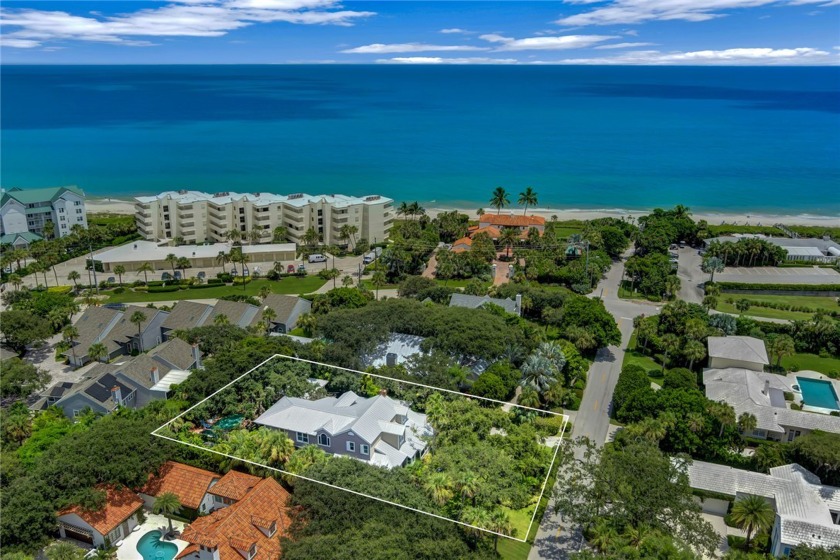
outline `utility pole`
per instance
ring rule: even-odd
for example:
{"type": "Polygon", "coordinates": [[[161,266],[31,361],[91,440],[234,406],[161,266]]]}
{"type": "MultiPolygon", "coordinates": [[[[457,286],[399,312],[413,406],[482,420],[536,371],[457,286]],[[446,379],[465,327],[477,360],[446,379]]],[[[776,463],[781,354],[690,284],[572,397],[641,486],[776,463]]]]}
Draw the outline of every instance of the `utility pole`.
{"type": "Polygon", "coordinates": [[[99,290],[98,283],[96,275],[96,271],[93,251],[92,246],[92,241],[89,237],[89,246],[90,256],[91,268],[93,272],[93,280],[95,287],[97,295],[99,295],[99,290]]]}

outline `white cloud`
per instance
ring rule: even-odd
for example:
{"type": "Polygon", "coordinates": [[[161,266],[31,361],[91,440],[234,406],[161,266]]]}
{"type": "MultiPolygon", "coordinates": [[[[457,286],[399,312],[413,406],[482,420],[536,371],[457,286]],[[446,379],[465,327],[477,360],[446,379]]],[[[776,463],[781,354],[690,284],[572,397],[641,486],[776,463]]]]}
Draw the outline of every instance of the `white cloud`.
{"type": "Polygon", "coordinates": [[[439,33],[446,34],[468,34],[473,33],[467,30],[459,28],[447,28],[439,30],[439,33]]]}
{"type": "MultiPolygon", "coordinates": [[[[829,6],[840,5],[840,0],[613,0],[607,4],[589,11],[559,19],[555,23],[566,26],[605,25],[638,23],[656,20],[679,20],[696,22],[709,20],[723,16],[726,10],[749,8],[765,6],[804,5],[813,4],[821,6],[829,6]]],[[[579,4],[579,0],[566,0],[567,3],[579,4]]]]}
{"type": "Polygon", "coordinates": [[[619,43],[602,45],[594,47],[596,49],[621,49],[655,45],[657,43],[641,42],[626,42],[624,43],[619,43]]]}
{"type": "Polygon", "coordinates": [[[619,65],[784,65],[840,65],[840,56],[818,49],[801,47],[780,49],[766,48],[736,48],[720,50],[708,50],[684,52],[671,52],[665,53],[653,50],[627,52],[611,57],[565,59],[554,62],[560,64],[619,65]]]}
{"type": "Polygon", "coordinates": [[[433,52],[456,51],[486,51],[490,48],[465,45],[439,45],[420,43],[386,44],[376,43],[343,50],[342,53],[362,54],[414,53],[412,52],[433,52]]]}
{"type": "Polygon", "coordinates": [[[595,35],[569,35],[553,37],[533,37],[520,39],[516,39],[502,36],[498,34],[486,34],[479,37],[489,42],[498,44],[497,51],[545,50],[558,50],[582,48],[591,46],[597,43],[612,39],[618,38],[617,36],[595,35]]]}
{"type": "Polygon", "coordinates": [[[375,60],[379,64],[457,64],[463,65],[476,64],[517,64],[519,61],[515,59],[498,59],[486,57],[445,58],[443,57],[395,57],[393,58],[375,60]]]}
{"type": "Polygon", "coordinates": [[[111,43],[134,46],[147,46],[153,43],[133,37],[215,37],[224,35],[231,31],[259,23],[284,22],[299,24],[351,25],[354,20],[376,15],[372,12],[333,10],[340,6],[335,0],[195,0],[182,0],[157,8],[147,8],[132,12],[107,16],[94,12],[84,16],[65,12],[30,9],[0,9],[0,24],[13,30],[3,35],[2,45],[21,48],[30,48],[54,40],[73,40],[111,43]]]}

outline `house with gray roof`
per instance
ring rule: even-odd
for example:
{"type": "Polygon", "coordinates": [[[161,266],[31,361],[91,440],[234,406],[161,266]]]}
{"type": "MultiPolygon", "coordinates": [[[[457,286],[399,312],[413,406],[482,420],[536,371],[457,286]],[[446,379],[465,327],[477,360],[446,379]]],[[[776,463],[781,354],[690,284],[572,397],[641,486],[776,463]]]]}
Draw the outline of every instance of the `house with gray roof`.
{"type": "Polygon", "coordinates": [[[121,355],[129,354],[133,351],[144,351],[153,348],[162,342],[161,325],[166,319],[169,313],[157,309],[130,305],[122,311],[103,307],[89,306],[74,325],[80,334],[73,342],[73,349],[67,351],[66,355],[72,365],[79,367],[89,362],[88,349],[97,342],[105,345],[108,353],[105,361],[110,361],[121,355]],[[146,316],[139,326],[131,322],[131,316],[138,311],[146,316]]]}
{"type": "Polygon", "coordinates": [[[486,296],[477,296],[459,293],[453,293],[450,299],[449,307],[464,307],[474,309],[481,308],[488,304],[496,305],[502,308],[508,313],[517,315],[521,315],[521,295],[517,294],[515,301],[508,298],[503,299],[486,296]]]}
{"type": "Polygon", "coordinates": [[[99,414],[110,413],[119,406],[134,408],[142,407],[152,401],[166,399],[172,386],[188,378],[192,369],[201,368],[201,353],[196,345],[191,345],[175,337],[146,354],[142,354],[119,363],[96,364],[82,381],[70,385],[63,383],[46,391],[33,407],[39,409],[54,405],[62,409],[69,418],[78,417],[87,407],[99,414]]]}
{"type": "Polygon", "coordinates": [[[247,303],[223,300],[219,300],[213,307],[212,311],[207,318],[203,321],[202,325],[215,325],[219,316],[224,316],[229,324],[243,328],[247,327],[253,323],[259,311],[259,307],[247,303]]]}
{"type": "Polygon", "coordinates": [[[185,300],[181,300],[175,304],[164,321],[161,325],[161,332],[163,340],[167,340],[173,336],[173,331],[186,330],[205,325],[207,320],[215,309],[212,305],[185,300]]]}
{"type": "Polygon", "coordinates": [[[262,302],[263,307],[259,311],[253,322],[255,324],[261,324],[266,322],[263,315],[265,309],[271,309],[275,315],[270,321],[271,325],[269,331],[283,334],[289,332],[296,327],[297,321],[300,316],[311,311],[311,302],[303,298],[297,296],[277,294],[269,294],[262,302]]]}
{"type": "Polygon", "coordinates": [[[694,461],[685,467],[692,488],[726,495],[734,499],[749,495],[763,496],[773,506],[776,515],[771,535],[771,552],[775,557],[787,556],[795,546],[804,545],[827,548],[840,547],[840,488],[821,484],[819,477],[797,464],[790,464],[770,469],[770,474],[758,473],[700,461],[694,461]]]}
{"type": "Polygon", "coordinates": [[[726,336],[724,337],[708,337],[708,347],[709,367],[718,369],[727,368],[743,368],[760,372],[764,370],[764,366],[769,365],[769,361],[764,341],[760,339],[748,336],[726,336]]]}
{"type": "Polygon", "coordinates": [[[706,369],[703,374],[706,397],[714,401],[724,402],[732,406],[737,416],[746,413],[754,415],[757,421],[756,429],[747,435],[753,437],[787,442],[816,430],[836,433],[840,433],[840,417],[788,408],[784,393],[794,393],[793,380],[784,376],[741,368],[729,368],[720,369],[706,369]]]}
{"type": "Polygon", "coordinates": [[[255,420],[256,424],[285,431],[298,447],[306,445],[316,445],[328,453],[349,457],[388,469],[404,465],[425,454],[432,431],[425,414],[414,412],[404,403],[388,397],[384,392],[372,398],[362,397],[350,391],[338,397],[329,397],[313,400],[285,396],[255,420]]]}

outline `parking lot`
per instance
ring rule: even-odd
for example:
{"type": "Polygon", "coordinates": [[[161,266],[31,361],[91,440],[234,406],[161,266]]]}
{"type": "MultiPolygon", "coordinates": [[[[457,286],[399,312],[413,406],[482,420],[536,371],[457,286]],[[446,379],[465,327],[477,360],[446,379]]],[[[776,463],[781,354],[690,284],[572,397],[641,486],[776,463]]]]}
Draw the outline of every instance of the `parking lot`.
{"type": "Polygon", "coordinates": [[[840,273],[833,269],[813,267],[781,268],[770,267],[727,267],[724,271],[715,275],[715,280],[723,282],[760,283],[777,284],[840,284],[840,273]]]}

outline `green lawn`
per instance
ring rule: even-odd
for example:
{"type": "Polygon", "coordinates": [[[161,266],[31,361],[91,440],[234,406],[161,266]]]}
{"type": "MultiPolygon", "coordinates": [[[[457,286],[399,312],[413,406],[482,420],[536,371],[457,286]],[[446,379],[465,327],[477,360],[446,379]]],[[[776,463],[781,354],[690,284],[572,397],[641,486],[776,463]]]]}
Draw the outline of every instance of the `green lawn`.
{"type": "Polygon", "coordinates": [[[783,367],[788,370],[795,368],[800,371],[805,370],[816,371],[827,375],[833,372],[840,372],[840,359],[836,358],[824,358],[814,354],[804,353],[798,353],[792,356],[783,358],[782,363],[783,367]]]}
{"type": "Polygon", "coordinates": [[[649,376],[653,378],[659,378],[663,377],[661,364],[652,357],[644,354],[636,350],[637,340],[637,332],[634,330],[624,356],[622,367],[626,366],[630,364],[635,364],[640,366],[647,371],[649,376]]]}
{"type": "MultiPolygon", "coordinates": [[[[753,302],[782,303],[797,306],[804,306],[817,310],[840,311],[840,307],[834,297],[780,295],[756,295],[728,294],[724,293],[718,297],[719,303],[716,310],[737,315],[741,313],[736,308],[734,303],[730,304],[724,301],[731,298],[736,301],[743,299],[753,302]]],[[[753,305],[744,315],[748,316],[792,320],[809,320],[814,314],[809,312],[790,311],[757,306],[753,305]]]]}
{"type": "MultiPolygon", "coordinates": [[[[463,288],[467,286],[473,279],[452,279],[446,280],[436,279],[436,281],[440,286],[444,286],[450,288],[463,288]]],[[[492,282],[482,282],[482,287],[489,288],[492,284],[492,282]]]]}
{"type": "Polygon", "coordinates": [[[630,282],[625,280],[620,283],[618,293],[618,297],[624,299],[651,301],[661,301],[661,298],[654,296],[648,296],[636,290],[631,291],[628,287],[630,282]]]}
{"type": "Polygon", "coordinates": [[[253,281],[245,285],[245,289],[240,285],[235,286],[225,285],[201,289],[185,289],[173,292],[154,293],[140,292],[134,292],[128,289],[123,294],[111,294],[106,303],[137,303],[160,301],[170,301],[188,299],[217,299],[223,296],[235,294],[258,295],[261,286],[269,286],[273,293],[284,294],[302,294],[314,292],[324,284],[324,280],[316,276],[307,276],[302,278],[292,277],[274,281],[263,279],[253,281]]]}

